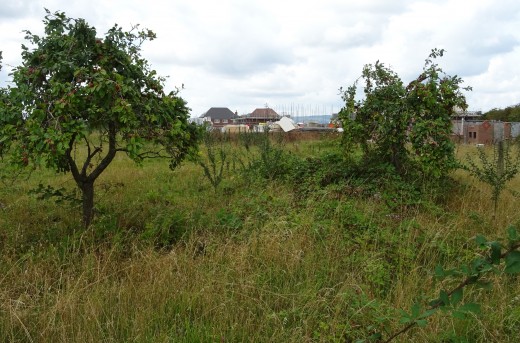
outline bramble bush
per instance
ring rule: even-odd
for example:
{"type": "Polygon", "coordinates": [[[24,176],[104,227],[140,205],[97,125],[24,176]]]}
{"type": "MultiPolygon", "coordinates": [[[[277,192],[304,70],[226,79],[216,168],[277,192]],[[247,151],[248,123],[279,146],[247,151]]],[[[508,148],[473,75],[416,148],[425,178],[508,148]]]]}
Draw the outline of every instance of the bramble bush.
{"type": "Polygon", "coordinates": [[[443,56],[444,50],[434,49],[426,60],[422,73],[413,81],[406,86],[395,72],[378,61],[374,64],[365,65],[360,78],[364,81],[364,99],[356,100],[359,79],[351,86],[344,90],[340,89],[345,105],[338,115],[344,127],[343,143],[348,155],[356,151],[355,147],[360,146],[368,168],[372,163],[391,164],[402,176],[415,169],[426,178],[443,179],[455,166],[454,145],[449,138],[451,131],[451,117],[456,107],[464,109],[468,106],[462,91],[471,89],[461,87],[463,80],[456,76],[449,76],[435,63],[435,59],[443,56]]]}

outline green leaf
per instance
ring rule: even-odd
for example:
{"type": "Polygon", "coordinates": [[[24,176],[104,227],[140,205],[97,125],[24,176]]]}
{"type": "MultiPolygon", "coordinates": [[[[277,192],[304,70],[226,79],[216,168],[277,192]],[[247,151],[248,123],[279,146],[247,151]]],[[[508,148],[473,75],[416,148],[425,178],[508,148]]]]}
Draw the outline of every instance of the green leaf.
{"type": "Polygon", "coordinates": [[[425,327],[427,324],[428,323],[427,320],[423,319],[419,319],[421,320],[417,320],[416,323],[418,327],[425,327]]]}
{"type": "Polygon", "coordinates": [[[441,306],[449,306],[450,304],[450,300],[448,295],[446,291],[441,289],[439,299],[440,299],[442,303],[441,306]]]}
{"type": "Polygon", "coordinates": [[[472,271],[467,266],[463,266],[460,268],[460,272],[461,271],[463,275],[470,276],[472,275],[472,271]]]}
{"type": "Polygon", "coordinates": [[[514,226],[510,226],[507,231],[508,233],[508,238],[510,243],[515,243],[520,240],[519,234],[514,226]]]}
{"type": "Polygon", "coordinates": [[[419,319],[423,319],[429,317],[437,312],[438,309],[436,307],[435,309],[431,309],[424,312],[417,318],[419,319]]]}
{"type": "Polygon", "coordinates": [[[451,298],[451,302],[454,306],[458,304],[461,300],[463,296],[463,290],[461,287],[454,292],[452,293],[451,298]]]}
{"type": "Polygon", "coordinates": [[[400,317],[399,323],[404,324],[406,324],[412,321],[409,315],[404,312],[406,314],[402,314],[401,319],[400,317]]]}
{"type": "Polygon", "coordinates": [[[495,241],[491,243],[491,260],[493,264],[497,265],[500,263],[502,246],[501,245],[499,242],[495,241]]]}
{"type": "Polygon", "coordinates": [[[486,245],[487,241],[487,240],[484,236],[480,235],[477,235],[475,239],[476,240],[476,244],[479,246],[481,246],[486,245]]]}
{"type": "Polygon", "coordinates": [[[453,317],[459,319],[466,319],[467,316],[466,313],[458,311],[453,311],[452,314],[453,317]]]}
{"type": "Polygon", "coordinates": [[[515,274],[520,273],[520,252],[518,251],[512,251],[505,257],[506,265],[504,272],[510,274],[515,274]]]}
{"type": "Polygon", "coordinates": [[[469,273],[470,276],[475,275],[487,270],[489,268],[487,268],[490,264],[486,259],[482,258],[478,258],[474,260],[473,260],[471,264],[470,275],[469,273]]]}
{"type": "Polygon", "coordinates": [[[419,303],[414,303],[411,309],[411,317],[414,318],[418,318],[420,316],[421,310],[421,304],[419,303]]]}
{"type": "Polygon", "coordinates": [[[477,314],[481,312],[481,308],[479,304],[473,303],[466,303],[458,308],[458,311],[469,312],[477,314]]]}
{"type": "Polygon", "coordinates": [[[378,332],[379,333],[375,333],[370,336],[369,335],[369,340],[372,341],[377,341],[381,340],[382,336],[382,334],[378,332]]]}
{"type": "Polygon", "coordinates": [[[435,268],[435,277],[441,279],[445,277],[445,273],[443,268],[439,263],[435,268]]]}

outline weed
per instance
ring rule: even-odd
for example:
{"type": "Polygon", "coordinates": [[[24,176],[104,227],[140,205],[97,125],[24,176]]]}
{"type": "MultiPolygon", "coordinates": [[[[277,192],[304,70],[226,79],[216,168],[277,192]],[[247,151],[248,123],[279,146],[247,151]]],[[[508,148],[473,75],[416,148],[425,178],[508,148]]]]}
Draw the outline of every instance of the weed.
{"type": "Polygon", "coordinates": [[[492,194],[491,199],[493,203],[494,215],[496,215],[500,196],[507,183],[514,178],[520,169],[520,153],[514,159],[511,155],[511,147],[508,142],[500,141],[494,144],[493,156],[490,159],[486,154],[483,148],[478,148],[478,157],[480,165],[476,164],[474,160],[468,156],[466,157],[467,165],[463,167],[470,172],[469,173],[480,181],[488,184],[492,189],[492,194]]]}
{"type": "Polygon", "coordinates": [[[216,192],[218,187],[223,179],[225,168],[229,169],[228,152],[223,143],[216,140],[213,134],[207,132],[204,139],[206,158],[200,156],[195,160],[202,168],[205,176],[211,184],[216,192]]]}

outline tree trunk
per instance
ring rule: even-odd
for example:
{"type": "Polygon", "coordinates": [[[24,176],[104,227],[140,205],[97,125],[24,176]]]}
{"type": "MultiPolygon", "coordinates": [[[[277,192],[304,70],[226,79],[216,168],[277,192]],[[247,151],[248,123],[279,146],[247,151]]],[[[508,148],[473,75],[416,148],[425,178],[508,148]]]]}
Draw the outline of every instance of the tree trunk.
{"type": "Polygon", "coordinates": [[[101,146],[97,147],[92,151],[89,143],[87,142],[88,155],[80,171],[72,155],[73,148],[76,138],[74,134],[69,143],[66,155],[70,170],[77,185],[82,190],[82,197],[83,221],[85,228],[89,227],[93,219],[94,213],[94,182],[108,166],[112,161],[117,153],[116,140],[117,129],[115,123],[110,122],[108,126],[108,152],[90,174],[86,174],[91,164],[92,159],[99,154],[102,150],[101,146]]]}
{"type": "Polygon", "coordinates": [[[83,224],[85,225],[85,229],[89,227],[92,221],[94,213],[93,214],[94,204],[94,181],[90,182],[86,182],[81,185],[82,194],[83,224]]]}
{"type": "Polygon", "coordinates": [[[398,173],[399,175],[403,175],[404,171],[403,170],[403,166],[401,162],[400,150],[398,147],[394,146],[392,146],[391,149],[391,162],[394,167],[398,173]]]}

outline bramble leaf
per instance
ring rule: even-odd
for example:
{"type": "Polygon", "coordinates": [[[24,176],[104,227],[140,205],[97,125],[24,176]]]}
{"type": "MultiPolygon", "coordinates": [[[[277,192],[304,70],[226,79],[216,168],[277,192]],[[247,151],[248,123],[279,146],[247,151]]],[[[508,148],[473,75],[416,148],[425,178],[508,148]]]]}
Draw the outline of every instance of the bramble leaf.
{"type": "Polygon", "coordinates": [[[466,313],[458,311],[453,311],[452,314],[453,317],[459,319],[466,319],[466,313]]]}
{"type": "Polygon", "coordinates": [[[428,323],[427,320],[423,319],[419,319],[421,320],[417,320],[416,323],[418,327],[425,327],[427,324],[428,323]]]}
{"type": "Polygon", "coordinates": [[[481,308],[479,304],[473,303],[467,303],[458,308],[459,311],[462,311],[467,313],[469,312],[477,314],[481,312],[481,308]]]}
{"type": "Polygon", "coordinates": [[[418,318],[420,316],[421,308],[421,304],[419,303],[414,303],[411,309],[412,311],[412,318],[418,318]]]}
{"type": "Polygon", "coordinates": [[[435,268],[435,277],[439,278],[440,279],[444,278],[446,275],[443,268],[439,263],[435,268]]]}
{"type": "Polygon", "coordinates": [[[450,300],[448,294],[445,290],[441,290],[440,293],[439,299],[440,299],[442,303],[441,306],[449,306],[450,304],[450,300]]]}
{"type": "Polygon", "coordinates": [[[510,226],[507,231],[508,233],[508,238],[510,243],[515,243],[520,240],[520,237],[515,227],[514,226],[510,226]]]}
{"type": "Polygon", "coordinates": [[[480,246],[484,246],[487,242],[487,240],[484,236],[480,235],[477,235],[475,239],[476,240],[476,244],[480,246]]]}
{"type": "Polygon", "coordinates": [[[520,273],[520,252],[518,251],[512,251],[505,257],[506,265],[504,272],[510,274],[515,274],[520,273]]]}
{"type": "Polygon", "coordinates": [[[497,265],[500,263],[502,246],[501,245],[499,242],[495,241],[491,243],[491,260],[493,264],[497,265]]]}
{"type": "Polygon", "coordinates": [[[451,296],[451,301],[453,305],[454,305],[458,304],[461,300],[463,296],[463,290],[462,288],[458,288],[451,296]]]}
{"type": "Polygon", "coordinates": [[[422,313],[418,318],[419,319],[423,319],[429,317],[435,313],[436,313],[438,309],[436,308],[432,309],[430,309],[422,313]]]}

